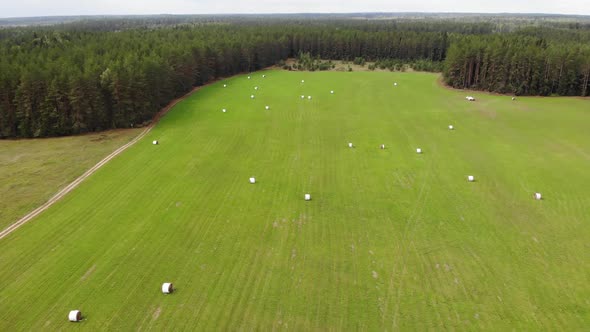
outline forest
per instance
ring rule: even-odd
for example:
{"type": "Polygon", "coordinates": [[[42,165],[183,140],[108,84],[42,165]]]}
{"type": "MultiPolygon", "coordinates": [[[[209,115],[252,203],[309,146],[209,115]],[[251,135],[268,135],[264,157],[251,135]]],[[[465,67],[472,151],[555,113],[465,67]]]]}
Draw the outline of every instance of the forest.
{"type": "Polygon", "coordinates": [[[320,59],[353,61],[360,58],[382,68],[397,69],[401,63],[415,64],[417,70],[442,70],[444,80],[449,86],[520,95],[590,96],[590,25],[587,20],[580,22],[550,20],[540,26],[536,20],[497,19],[461,20],[447,18],[368,20],[357,20],[345,17],[212,17],[155,17],[91,19],[41,26],[0,28],[0,138],[63,136],[110,129],[143,126],[166,104],[196,87],[220,78],[258,70],[304,54],[320,59]]]}

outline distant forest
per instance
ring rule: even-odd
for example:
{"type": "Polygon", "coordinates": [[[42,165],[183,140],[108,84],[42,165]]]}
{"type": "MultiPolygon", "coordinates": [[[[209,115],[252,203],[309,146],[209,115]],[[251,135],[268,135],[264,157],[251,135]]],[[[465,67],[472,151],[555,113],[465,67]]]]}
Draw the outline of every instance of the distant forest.
{"type": "MultiPolygon", "coordinates": [[[[491,16],[468,15],[460,18],[450,15],[419,17],[419,14],[388,18],[373,14],[369,17],[351,16],[329,15],[174,16],[81,18],[77,21],[38,26],[0,28],[0,138],[61,136],[109,129],[141,126],[149,122],[156,112],[176,97],[215,79],[265,68],[304,53],[324,59],[352,61],[358,59],[380,63],[421,63],[418,69],[443,68],[444,81],[450,86],[521,95],[537,95],[590,96],[590,19],[585,17],[491,16]]],[[[12,25],[24,24],[33,19],[23,21],[11,20],[12,25]]]]}

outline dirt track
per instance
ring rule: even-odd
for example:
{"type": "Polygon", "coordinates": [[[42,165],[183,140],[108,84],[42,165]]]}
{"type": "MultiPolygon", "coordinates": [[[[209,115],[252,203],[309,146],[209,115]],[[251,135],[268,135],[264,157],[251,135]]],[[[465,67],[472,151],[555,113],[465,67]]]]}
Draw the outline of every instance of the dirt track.
{"type": "Polygon", "coordinates": [[[126,144],[120,147],[99,162],[83,174],[68,185],[59,191],[45,203],[23,217],[0,232],[0,239],[4,238],[32,219],[46,210],[55,203],[74,189],[87,178],[111,160],[131,146],[135,144],[150,132],[152,128],[156,125],[160,118],[179,102],[183,100],[202,87],[195,88],[185,95],[173,101],[159,112],[155,116],[151,124],[135,138],[126,144]]]}

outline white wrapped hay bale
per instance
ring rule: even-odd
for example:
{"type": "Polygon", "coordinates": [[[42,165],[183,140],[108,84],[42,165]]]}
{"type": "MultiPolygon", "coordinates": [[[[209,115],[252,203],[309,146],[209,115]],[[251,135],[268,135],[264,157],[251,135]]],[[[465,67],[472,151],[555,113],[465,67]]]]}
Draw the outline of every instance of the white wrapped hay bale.
{"type": "Polygon", "coordinates": [[[301,83],[304,83],[306,81],[302,80],[301,79],[301,83]]]}
{"type": "Polygon", "coordinates": [[[512,101],[515,101],[516,99],[516,97],[512,97],[512,101]]]}
{"type": "Polygon", "coordinates": [[[450,125],[448,126],[449,130],[454,130],[454,126],[452,125],[450,125]]]}
{"type": "Polygon", "coordinates": [[[334,91],[332,90],[329,92],[332,94],[334,94],[334,91]]]}
{"type": "Polygon", "coordinates": [[[250,98],[253,99],[256,97],[253,95],[251,95],[250,98]]]}
{"type": "Polygon", "coordinates": [[[534,197],[536,200],[541,200],[542,198],[542,197],[541,193],[536,193],[535,192],[534,197]]]}
{"type": "Polygon", "coordinates": [[[261,76],[264,78],[267,76],[264,74],[261,76]]]}
{"type": "Polygon", "coordinates": [[[68,317],[69,321],[72,322],[78,322],[82,320],[82,315],[80,310],[73,310],[69,312],[68,317]]]}
{"type": "Polygon", "coordinates": [[[254,89],[257,90],[260,88],[257,86],[255,86],[254,89]]]}
{"type": "Polygon", "coordinates": [[[474,176],[470,175],[467,177],[467,178],[469,182],[474,182],[475,180],[474,176]]]}
{"type": "Polygon", "coordinates": [[[222,109],[222,112],[225,113],[226,111],[226,109],[222,109]]]}
{"type": "Polygon", "coordinates": [[[251,79],[251,76],[246,77],[249,79],[251,79]]]}
{"type": "Polygon", "coordinates": [[[227,86],[227,84],[224,84],[223,87],[226,88],[227,86]]]}
{"type": "Polygon", "coordinates": [[[158,145],[159,144],[158,140],[153,140],[152,144],[153,142],[153,145],[158,145]]]}
{"type": "Polygon", "coordinates": [[[475,101],[475,98],[471,96],[467,96],[466,99],[466,100],[471,101],[475,101]]]}
{"type": "Polygon", "coordinates": [[[251,184],[255,184],[256,183],[256,179],[253,177],[251,177],[250,176],[249,181],[251,184]]]}
{"type": "Polygon", "coordinates": [[[417,148],[416,151],[417,154],[421,154],[422,153],[422,149],[421,148],[417,148]]]}
{"type": "Polygon", "coordinates": [[[303,95],[301,95],[301,99],[305,99],[305,96],[303,95]]]}
{"type": "Polygon", "coordinates": [[[308,96],[308,100],[311,100],[312,98],[312,96],[308,96]]]}
{"type": "Polygon", "coordinates": [[[271,108],[269,106],[265,106],[265,109],[268,110],[271,108]]]}
{"type": "Polygon", "coordinates": [[[385,145],[383,144],[381,144],[380,147],[380,149],[385,149],[385,145]]]}
{"type": "Polygon", "coordinates": [[[353,146],[354,148],[353,143],[349,142],[348,145],[349,148],[353,148],[353,146]]]}
{"type": "Polygon", "coordinates": [[[162,293],[167,294],[171,294],[174,290],[173,285],[174,284],[166,282],[168,283],[163,283],[161,288],[162,292],[162,293]]]}
{"type": "Polygon", "coordinates": [[[395,81],[394,86],[397,86],[399,84],[396,82],[395,81]]]}
{"type": "Polygon", "coordinates": [[[311,199],[311,195],[309,194],[305,194],[304,198],[306,201],[310,201],[311,199]]]}

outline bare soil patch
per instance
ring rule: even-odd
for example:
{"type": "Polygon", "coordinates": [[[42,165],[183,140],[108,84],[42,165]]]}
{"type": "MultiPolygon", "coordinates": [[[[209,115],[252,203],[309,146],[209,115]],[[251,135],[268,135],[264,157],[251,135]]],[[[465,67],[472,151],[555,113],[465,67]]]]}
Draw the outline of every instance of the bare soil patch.
{"type": "Polygon", "coordinates": [[[95,264],[91,266],[81,278],[82,281],[87,279],[95,270],[96,268],[96,264],[95,264]]]}

